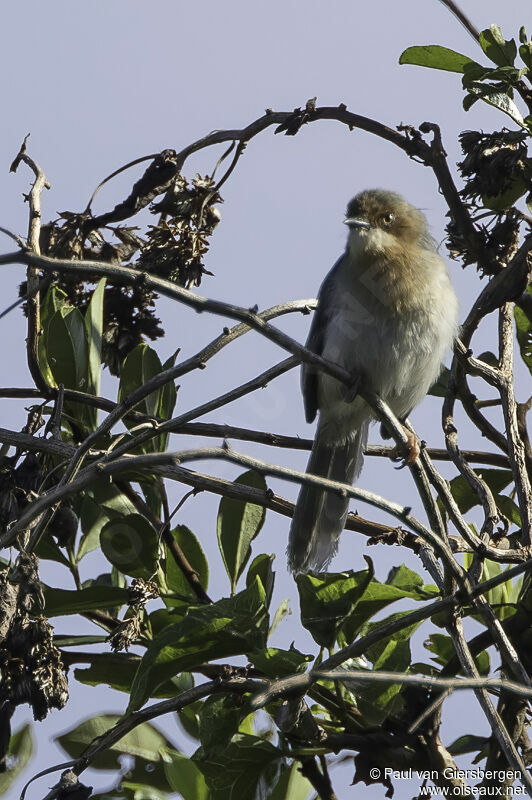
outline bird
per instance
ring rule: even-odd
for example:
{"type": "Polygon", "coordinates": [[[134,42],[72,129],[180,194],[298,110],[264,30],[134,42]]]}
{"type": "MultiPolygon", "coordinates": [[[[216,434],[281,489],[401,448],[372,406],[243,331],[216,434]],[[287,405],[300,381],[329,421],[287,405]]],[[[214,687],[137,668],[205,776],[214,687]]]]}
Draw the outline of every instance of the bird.
{"type": "MultiPolygon", "coordinates": [[[[301,383],[306,419],[309,424],[319,417],[306,473],[351,485],[360,475],[370,424],[374,419],[373,411],[356,390],[362,386],[384,400],[402,423],[427,393],[440,374],[443,361],[457,334],[459,307],[445,261],[438,253],[424,214],[397,193],[382,189],[369,189],[359,193],[348,203],[345,223],[348,228],[346,248],[321,285],[306,345],[308,349],[349,372],[353,379],[351,388],[307,362],[302,365],[301,383]]],[[[289,569],[294,574],[326,570],[337,550],[339,538],[347,518],[349,497],[314,486],[302,483],[291,523],[287,555],[289,569]]],[[[419,454],[419,442],[409,435],[410,450],[405,460],[410,464],[419,454]]]]}

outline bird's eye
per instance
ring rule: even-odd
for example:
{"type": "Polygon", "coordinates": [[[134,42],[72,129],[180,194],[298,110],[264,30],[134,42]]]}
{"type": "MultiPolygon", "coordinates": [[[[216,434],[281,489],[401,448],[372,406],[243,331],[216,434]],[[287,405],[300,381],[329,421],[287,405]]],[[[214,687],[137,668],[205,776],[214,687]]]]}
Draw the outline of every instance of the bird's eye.
{"type": "Polygon", "coordinates": [[[384,226],[387,227],[391,226],[395,219],[395,215],[391,212],[388,212],[382,216],[382,221],[384,226]]]}

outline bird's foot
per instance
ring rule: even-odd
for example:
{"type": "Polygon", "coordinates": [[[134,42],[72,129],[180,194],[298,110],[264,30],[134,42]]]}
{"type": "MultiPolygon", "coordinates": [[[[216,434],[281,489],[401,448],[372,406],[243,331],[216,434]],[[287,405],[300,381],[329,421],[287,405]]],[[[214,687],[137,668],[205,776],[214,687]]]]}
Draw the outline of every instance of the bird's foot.
{"type": "Polygon", "coordinates": [[[396,469],[401,469],[406,466],[410,466],[416,461],[419,456],[421,449],[420,441],[416,435],[404,426],[402,427],[407,438],[407,442],[403,445],[394,447],[391,452],[391,459],[397,461],[403,461],[396,469]]]}

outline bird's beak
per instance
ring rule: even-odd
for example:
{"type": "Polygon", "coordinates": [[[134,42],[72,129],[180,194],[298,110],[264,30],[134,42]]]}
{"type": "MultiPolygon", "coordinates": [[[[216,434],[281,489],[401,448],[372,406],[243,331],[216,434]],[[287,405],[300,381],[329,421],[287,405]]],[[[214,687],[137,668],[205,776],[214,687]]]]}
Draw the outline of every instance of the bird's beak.
{"type": "Polygon", "coordinates": [[[368,229],[371,227],[370,223],[366,220],[362,218],[353,217],[349,217],[344,220],[344,224],[348,225],[351,228],[357,228],[368,229]]]}

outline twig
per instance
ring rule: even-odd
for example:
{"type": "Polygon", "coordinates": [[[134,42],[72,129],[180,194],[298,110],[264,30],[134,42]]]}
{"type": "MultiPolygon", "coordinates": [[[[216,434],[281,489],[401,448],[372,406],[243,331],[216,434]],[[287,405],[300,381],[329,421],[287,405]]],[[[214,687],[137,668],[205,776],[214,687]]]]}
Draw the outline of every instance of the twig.
{"type": "MultiPolygon", "coordinates": [[[[481,412],[475,396],[471,391],[468,384],[465,369],[456,369],[455,378],[457,394],[465,411],[470,419],[482,435],[498,447],[506,455],[508,451],[508,444],[504,434],[499,431],[481,412]]],[[[461,342],[457,341],[455,344],[455,352],[458,358],[464,358],[467,351],[461,342]]],[[[465,451],[462,452],[465,458],[470,461],[465,454],[465,451]]],[[[463,365],[467,365],[467,360],[466,358],[463,365]]]]}
{"type": "Polygon", "coordinates": [[[130,168],[148,160],[152,161],[157,158],[159,154],[155,153],[137,158],[117,169],[103,179],[96,187],[92,193],[85,209],[84,214],[90,213],[91,206],[98,193],[103,186],[112,179],[130,168]]]}
{"type": "MultiPolygon", "coordinates": [[[[286,517],[292,517],[294,509],[294,503],[268,490],[264,491],[231,482],[217,477],[206,475],[177,466],[155,466],[153,471],[160,476],[179,481],[193,487],[195,492],[206,491],[263,506],[286,517]]],[[[376,541],[393,544],[398,542],[418,553],[420,540],[412,534],[396,527],[368,520],[355,513],[349,513],[346,523],[346,529],[360,533],[376,541]]],[[[76,451],[72,445],[0,429],[0,441],[18,447],[24,451],[45,452],[63,459],[72,457],[76,451]]],[[[495,560],[503,560],[507,551],[491,554],[495,560]]],[[[225,426],[211,426],[219,429],[218,436],[223,434],[225,426]]],[[[94,453],[93,458],[97,457],[103,453],[94,453]]],[[[523,561],[522,556],[516,560],[523,561]]]]}
{"type": "Polygon", "coordinates": [[[459,362],[455,355],[449,375],[448,389],[444,401],[442,409],[442,425],[445,436],[446,445],[451,458],[460,472],[468,482],[481,501],[484,511],[484,521],[482,527],[481,534],[484,544],[490,543],[493,538],[495,527],[499,520],[499,513],[491,491],[486,483],[469,465],[464,458],[458,446],[458,431],[454,423],[453,413],[456,396],[456,372],[461,369],[459,362]]]}
{"type": "MultiPolygon", "coordinates": [[[[120,403],[115,406],[113,410],[94,432],[87,437],[78,448],[60,481],[60,485],[69,482],[76,474],[93,443],[97,442],[102,434],[107,432],[130,410],[153,391],[161,387],[170,381],[196,368],[204,368],[206,361],[227,344],[250,330],[250,325],[237,325],[232,330],[224,329],[224,333],[214,340],[197,354],[178,365],[162,372],[155,376],[129,395],[120,403]]],[[[259,326],[268,323],[264,320],[297,310],[306,312],[312,306],[314,301],[304,301],[282,304],[259,314],[243,310],[245,315],[250,314],[259,321],[259,326]]],[[[38,523],[32,538],[34,546],[46,528],[55,510],[51,509],[38,523]]],[[[149,420],[154,431],[158,432],[158,423],[154,420],[149,420]]],[[[194,298],[193,293],[181,289],[188,296],[194,298]]]]}
{"type": "Polygon", "coordinates": [[[144,430],[105,457],[105,461],[119,457],[156,436],[173,431],[180,428],[186,423],[232,402],[242,397],[266,386],[272,380],[284,374],[299,365],[299,359],[293,356],[280,362],[249,381],[229,391],[174,418],[158,424],[156,429],[144,430]]]}
{"type": "Polygon", "coordinates": [[[188,560],[169,529],[168,524],[161,521],[156,515],[152,513],[149,507],[127,481],[118,481],[117,485],[121,492],[125,494],[142,516],[143,515],[159,533],[177,565],[181,570],[186,580],[198,599],[202,603],[209,604],[213,602],[202,585],[196,572],[188,560]]]}
{"type": "Polygon", "coordinates": [[[334,792],[328,775],[323,774],[320,770],[314,757],[301,759],[301,772],[311,784],[315,790],[320,800],[338,800],[337,796],[334,792]]]}
{"type": "Polygon", "coordinates": [[[520,437],[523,444],[528,474],[532,476],[532,446],[528,432],[526,419],[528,413],[532,407],[532,395],[527,401],[517,404],[517,420],[520,437]]]}
{"type": "MultiPolygon", "coordinates": [[[[298,450],[311,451],[313,440],[307,438],[251,429],[227,424],[192,422],[176,426],[172,433],[223,439],[234,439],[254,442],[274,447],[298,450]]],[[[103,397],[89,394],[74,390],[64,389],[65,399],[88,405],[106,411],[113,411],[118,403],[103,397]]],[[[494,452],[474,450],[461,450],[462,454],[468,461],[480,464],[509,468],[509,462],[506,455],[494,452]]],[[[11,444],[22,444],[32,451],[48,451],[48,445],[46,441],[37,437],[27,437],[23,440],[18,438],[24,434],[0,428],[0,442],[11,444]]],[[[50,388],[46,393],[32,388],[0,388],[0,397],[19,398],[44,398],[55,399],[58,389],[50,388]]],[[[369,445],[365,451],[367,457],[392,458],[396,449],[387,445],[369,445]]],[[[149,416],[130,409],[124,416],[128,419],[149,424],[154,420],[162,424],[166,420],[149,416]]],[[[423,450],[433,459],[439,461],[452,461],[446,449],[428,447],[423,450]]],[[[74,454],[74,447],[64,444],[64,453],[74,454]]]]}
{"type": "MultiPolygon", "coordinates": [[[[97,475],[110,475],[129,470],[153,469],[157,465],[178,465],[193,460],[220,459],[229,461],[265,474],[283,478],[292,482],[300,482],[332,490],[362,500],[395,516],[414,531],[419,537],[430,545],[444,560],[448,569],[462,587],[466,588],[467,581],[461,568],[455,560],[448,545],[412,515],[410,509],[369,492],[344,484],[270,464],[235,452],[227,447],[198,449],[176,452],[124,457],[106,464],[98,463],[85,468],[71,482],[58,485],[29,504],[20,517],[6,533],[0,537],[0,547],[9,546],[20,532],[28,527],[33,520],[64,497],[73,494],[91,483],[97,475]]],[[[33,534],[28,547],[33,547],[33,534]]]]}
{"type": "MultiPolygon", "coordinates": [[[[486,690],[481,688],[476,690],[477,697],[487,719],[493,734],[497,740],[502,751],[505,755],[509,765],[518,772],[521,783],[528,789],[528,793],[532,798],[532,780],[500,716],[493,705],[486,690]]],[[[479,674],[465,638],[461,621],[456,614],[449,628],[463,670],[467,676],[478,678],[479,674]]]]}
{"type": "MultiPolygon", "coordinates": [[[[528,554],[521,548],[517,549],[506,549],[494,547],[491,543],[482,541],[465,521],[447,483],[435,469],[430,458],[429,451],[423,450],[420,457],[427,471],[429,479],[435,488],[452,522],[459,533],[469,545],[473,553],[479,553],[493,560],[500,561],[521,561],[528,558],[528,554]]],[[[464,451],[461,456],[466,456],[464,451]]]]}
{"type": "MultiPolygon", "coordinates": [[[[95,738],[75,761],[67,763],[78,777],[94,760],[99,754],[107,750],[124,736],[141,724],[166,714],[178,711],[196,701],[213,694],[226,693],[242,694],[256,690],[265,681],[238,677],[210,681],[182,692],[177,697],[154,704],[145,709],[133,712],[121,718],[118,722],[102,735],[95,738]]],[[[62,769],[65,765],[59,765],[54,769],[62,769]]]]}
{"type": "MultiPolygon", "coordinates": [[[[348,660],[364,654],[369,647],[416,623],[424,620],[435,614],[448,609],[460,608],[464,601],[462,591],[460,590],[452,595],[435,601],[422,608],[406,614],[402,618],[394,619],[375,628],[370,633],[360,637],[354,642],[342,648],[320,664],[320,670],[333,669],[348,660]]],[[[529,560],[507,570],[494,577],[472,587],[468,600],[488,592],[506,581],[532,570],[532,559],[529,560]]]]}
{"type": "Polygon", "coordinates": [[[508,454],[514,478],[522,525],[522,542],[526,547],[530,547],[532,540],[532,490],[527,470],[525,450],[520,434],[517,409],[513,388],[513,338],[512,307],[510,303],[506,303],[499,312],[500,370],[502,377],[499,387],[502,403],[508,442],[508,454]]]}
{"type": "Polygon", "coordinates": [[[503,678],[493,678],[480,676],[444,678],[408,673],[379,670],[361,670],[348,668],[326,669],[319,668],[303,674],[299,673],[284,677],[272,683],[269,688],[252,699],[250,707],[254,710],[288,692],[306,691],[316,681],[341,681],[355,694],[363,694],[360,690],[368,684],[397,683],[435,689],[445,690],[444,694],[448,695],[454,691],[479,689],[507,691],[520,697],[532,699],[532,687],[503,678]]]}
{"type": "Polygon", "coordinates": [[[24,239],[19,235],[1,226],[0,227],[0,231],[16,242],[22,249],[26,249],[28,245],[24,239]]]}
{"type": "MultiPolygon", "coordinates": [[[[28,334],[26,342],[28,367],[37,387],[41,389],[45,388],[47,384],[40,370],[38,359],[38,339],[40,332],[40,311],[39,272],[38,267],[29,265],[27,271],[27,304],[28,334]]],[[[27,242],[27,247],[36,254],[40,254],[41,204],[41,195],[44,188],[49,190],[50,186],[42,169],[26,152],[26,144],[29,134],[24,139],[20,149],[10,168],[11,173],[16,171],[21,160],[28,165],[35,175],[35,180],[28,197],[30,209],[27,242]]]]}
{"type": "Polygon", "coordinates": [[[476,42],[478,44],[480,33],[474,25],[456,3],[452,0],[440,0],[441,3],[448,8],[451,12],[462,24],[476,42]]]}
{"type": "Polygon", "coordinates": [[[58,388],[57,395],[54,402],[54,407],[47,424],[45,431],[45,436],[49,431],[52,439],[61,441],[61,422],[63,410],[64,396],[64,387],[61,383],[58,388]]]}

